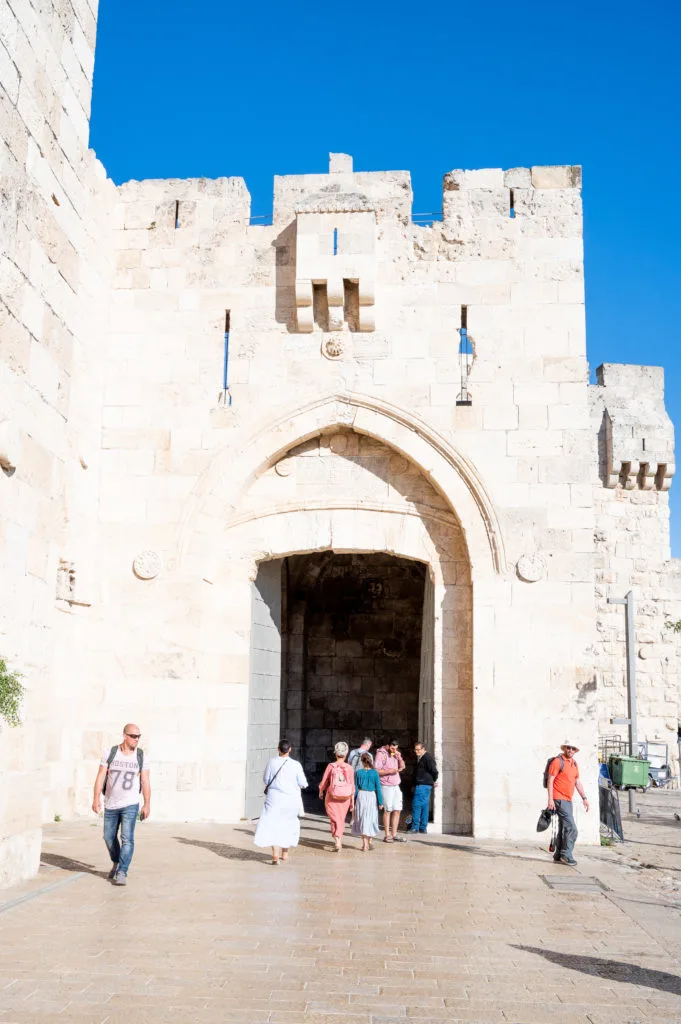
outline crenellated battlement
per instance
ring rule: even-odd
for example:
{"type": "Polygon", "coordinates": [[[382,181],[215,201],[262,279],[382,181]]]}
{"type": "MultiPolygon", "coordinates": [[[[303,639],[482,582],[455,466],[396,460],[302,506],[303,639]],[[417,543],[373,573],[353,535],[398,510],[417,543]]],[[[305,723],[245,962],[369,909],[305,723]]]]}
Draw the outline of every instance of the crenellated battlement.
{"type": "Polygon", "coordinates": [[[590,387],[592,415],[599,432],[599,455],[601,474],[605,486],[612,488],[622,487],[627,490],[668,490],[675,472],[674,428],[664,406],[664,371],[662,367],[607,363],[596,368],[597,384],[590,387]]]}
{"type": "MultiPolygon", "coordinates": [[[[442,233],[443,242],[471,243],[486,234],[494,238],[524,235],[573,236],[581,232],[581,166],[561,165],[511,168],[453,169],[443,176],[442,233]],[[518,217],[524,226],[507,225],[518,217]]],[[[355,213],[372,209],[377,223],[395,220],[404,226],[414,225],[412,182],[409,171],[354,171],[352,157],[346,154],[330,154],[328,174],[278,175],[274,176],[273,225],[282,230],[301,213],[355,213]]],[[[123,205],[115,226],[125,229],[191,227],[199,222],[209,228],[212,222],[250,224],[252,201],[243,177],[211,179],[152,179],[126,182],[117,189],[123,205]],[[198,204],[203,214],[197,219],[198,204]]]]}
{"type": "Polygon", "coordinates": [[[443,181],[443,192],[454,191],[513,189],[580,189],[582,182],[582,167],[577,165],[549,165],[530,167],[518,167],[505,170],[498,168],[477,169],[471,170],[456,169],[445,174],[443,181]]]}

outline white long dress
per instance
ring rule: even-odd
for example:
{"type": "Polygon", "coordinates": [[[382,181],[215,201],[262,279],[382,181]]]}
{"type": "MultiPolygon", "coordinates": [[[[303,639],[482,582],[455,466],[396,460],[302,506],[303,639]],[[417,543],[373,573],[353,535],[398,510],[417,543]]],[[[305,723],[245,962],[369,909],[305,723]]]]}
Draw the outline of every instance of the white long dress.
{"type": "Polygon", "coordinates": [[[276,846],[286,848],[298,846],[300,831],[299,813],[302,805],[301,789],[307,787],[308,783],[300,763],[292,758],[277,756],[268,762],[263,775],[264,785],[270,783],[261,815],[255,832],[254,843],[260,847],[276,846]]]}

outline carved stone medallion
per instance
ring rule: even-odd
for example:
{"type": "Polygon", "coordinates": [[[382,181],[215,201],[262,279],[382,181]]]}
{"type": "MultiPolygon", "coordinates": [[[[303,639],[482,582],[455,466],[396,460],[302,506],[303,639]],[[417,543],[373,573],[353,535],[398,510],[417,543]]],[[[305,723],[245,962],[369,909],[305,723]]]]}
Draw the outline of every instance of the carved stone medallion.
{"type": "Polygon", "coordinates": [[[275,473],[281,477],[288,477],[291,473],[293,469],[293,460],[289,458],[284,458],[275,464],[275,473]]]}
{"type": "Polygon", "coordinates": [[[539,554],[527,554],[520,557],[516,565],[516,571],[519,578],[524,581],[530,583],[537,582],[543,578],[546,572],[546,562],[539,554]]]}
{"type": "Polygon", "coordinates": [[[336,334],[322,340],[321,352],[327,359],[338,359],[343,355],[344,347],[342,338],[336,334]]]}
{"type": "Polygon", "coordinates": [[[133,560],[133,570],[135,574],[139,579],[146,580],[153,579],[160,573],[162,566],[162,559],[160,554],[156,550],[149,549],[140,552],[133,560]]]}
{"type": "Polygon", "coordinates": [[[347,451],[348,445],[348,438],[346,434],[340,433],[334,435],[330,438],[329,445],[330,450],[335,454],[343,454],[347,451]]]}

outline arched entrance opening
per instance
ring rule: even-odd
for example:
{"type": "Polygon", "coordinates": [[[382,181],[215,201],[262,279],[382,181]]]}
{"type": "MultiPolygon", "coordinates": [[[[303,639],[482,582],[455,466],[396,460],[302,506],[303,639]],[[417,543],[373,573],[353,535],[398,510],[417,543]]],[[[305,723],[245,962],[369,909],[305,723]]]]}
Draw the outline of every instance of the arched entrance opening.
{"type": "Polygon", "coordinates": [[[311,784],[304,804],[311,810],[318,809],[315,791],[336,742],[344,740],[354,749],[368,736],[376,747],[391,738],[397,739],[409,767],[415,741],[432,736],[432,694],[420,693],[421,647],[427,569],[424,564],[385,553],[351,553],[319,552],[290,556],[282,561],[282,654],[280,732],[292,741],[311,784]]]}
{"type": "Polygon", "coordinates": [[[282,563],[282,646],[281,731],[296,747],[313,791],[318,784],[336,742],[347,741],[352,749],[369,737],[375,748],[389,738],[396,738],[407,761],[424,725],[420,719],[419,694],[421,643],[426,572],[426,565],[385,553],[353,553],[318,552],[287,557],[282,563]]]}
{"type": "MultiPolygon", "coordinates": [[[[218,700],[230,705],[229,810],[232,820],[258,812],[262,797],[262,767],[279,737],[281,690],[281,560],[316,553],[393,555],[426,566],[420,680],[426,677],[432,696],[432,748],[442,769],[435,807],[435,822],[446,832],[465,833],[473,831],[474,735],[476,764],[484,765],[495,729],[497,646],[488,639],[505,629],[500,610],[509,604],[503,537],[495,508],[473,464],[419,417],[374,397],[345,393],[314,399],[252,432],[245,425],[211,464],[193,491],[178,540],[179,565],[197,580],[195,595],[200,607],[201,644],[218,700]],[[271,735],[260,752],[253,743],[252,725],[271,724],[271,735]],[[247,793],[258,793],[259,805],[249,811],[247,793]]],[[[500,821],[498,793],[482,771],[475,794],[476,834],[505,835],[513,804],[507,801],[500,821]]]]}
{"type": "Polygon", "coordinates": [[[247,817],[258,815],[262,796],[262,769],[283,732],[293,742],[311,782],[307,808],[314,809],[316,785],[338,739],[356,745],[367,735],[378,745],[394,736],[402,745],[408,763],[415,740],[422,739],[440,760],[442,779],[433,812],[436,825],[450,831],[472,831],[472,658],[470,566],[460,523],[417,466],[379,442],[347,430],[328,435],[321,434],[286,453],[285,465],[271,466],[245,495],[239,523],[233,526],[255,551],[268,551],[269,557],[257,558],[251,574],[253,582],[245,808],[247,817]],[[296,497],[289,504],[267,505],[275,491],[284,499],[287,490],[296,497]]]}

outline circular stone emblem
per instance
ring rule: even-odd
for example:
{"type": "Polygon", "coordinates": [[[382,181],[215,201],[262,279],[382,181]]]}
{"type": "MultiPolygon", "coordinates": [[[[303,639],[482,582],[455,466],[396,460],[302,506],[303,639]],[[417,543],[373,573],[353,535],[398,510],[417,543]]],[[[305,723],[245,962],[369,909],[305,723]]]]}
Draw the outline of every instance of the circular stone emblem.
{"type": "Polygon", "coordinates": [[[149,549],[141,552],[133,559],[133,570],[136,576],[140,579],[147,580],[155,578],[160,573],[162,566],[162,560],[161,556],[157,551],[149,549]]]}
{"type": "Polygon", "coordinates": [[[275,473],[281,477],[287,477],[291,474],[293,467],[292,460],[288,458],[284,458],[275,464],[275,473]]]}
{"type": "Polygon", "coordinates": [[[341,454],[345,453],[348,447],[348,436],[342,433],[339,433],[332,436],[329,441],[329,449],[335,454],[341,454]]]}
{"type": "Polygon", "coordinates": [[[322,354],[329,359],[339,359],[343,354],[343,342],[340,336],[331,336],[331,337],[324,339],[322,343],[322,354]]]}
{"type": "Polygon", "coordinates": [[[524,555],[520,557],[516,565],[516,571],[519,578],[524,581],[530,583],[537,582],[543,578],[546,572],[546,563],[541,556],[535,554],[533,555],[524,555]]]}

